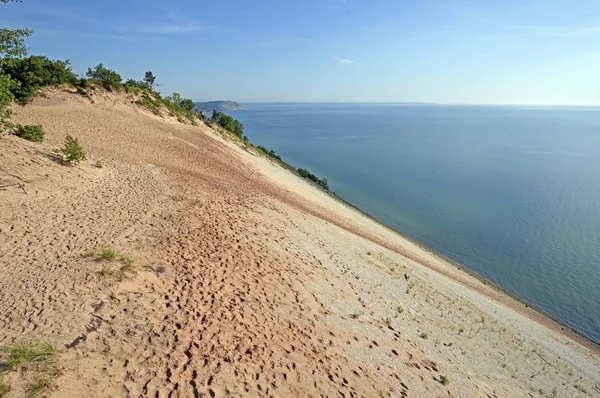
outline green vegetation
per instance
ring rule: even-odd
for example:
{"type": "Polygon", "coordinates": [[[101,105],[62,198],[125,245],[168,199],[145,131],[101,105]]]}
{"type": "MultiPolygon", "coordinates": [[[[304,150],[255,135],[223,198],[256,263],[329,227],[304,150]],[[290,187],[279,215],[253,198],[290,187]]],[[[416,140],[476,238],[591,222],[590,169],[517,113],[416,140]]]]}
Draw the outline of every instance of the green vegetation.
{"type": "MultiPolygon", "coordinates": [[[[33,34],[33,30],[29,29],[18,29],[12,30],[1,28],[0,31],[0,56],[8,58],[27,56],[27,48],[24,41],[25,38],[30,36],[33,34]]],[[[5,4],[7,1],[2,0],[5,4]]]]}
{"type": "Polygon", "coordinates": [[[234,134],[239,138],[242,139],[244,131],[243,130],[244,128],[242,123],[232,117],[214,109],[212,114],[211,119],[216,122],[222,127],[226,130],[234,134]]]}
{"type": "Polygon", "coordinates": [[[37,142],[42,142],[44,138],[45,134],[41,125],[20,125],[16,125],[14,134],[19,137],[30,141],[37,142]]]}
{"type": "Polygon", "coordinates": [[[304,178],[308,179],[314,182],[329,192],[329,188],[327,179],[320,179],[315,175],[311,173],[308,170],[300,168],[298,170],[298,174],[304,178]]]}
{"type": "Polygon", "coordinates": [[[9,347],[6,351],[6,362],[8,370],[16,370],[23,366],[28,366],[36,364],[46,364],[52,362],[56,354],[56,351],[53,345],[47,342],[39,341],[22,344],[9,347]]]}
{"type": "Polygon", "coordinates": [[[0,73],[7,75],[16,83],[11,90],[14,96],[16,101],[22,104],[29,102],[40,88],[48,86],[55,86],[66,84],[73,86],[78,83],[79,79],[71,70],[70,61],[51,60],[44,56],[32,56],[25,58],[13,58],[3,59],[0,63],[0,73]]]}
{"type": "Polygon", "coordinates": [[[0,380],[0,397],[2,397],[7,394],[10,390],[10,386],[4,382],[4,381],[1,377],[0,380]]]}
{"type": "Polygon", "coordinates": [[[274,159],[276,159],[280,161],[282,161],[281,157],[277,155],[276,154],[274,150],[269,150],[264,147],[259,145],[255,147],[264,153],[268,156],[274,159]]]}
{"type": "Polygon", "coordinates": [[[107,263],[117,262],[121,263],[121,267],[117,270],[104,267],[101,271],[97,272],[102,276],[116,276],[118,280],[122,280],[125,276],[126,273],[136,273],[135,263],[132,257],[108,246],[104,246],[97,249],[89,249],[84,252],[84,257],[92,257],[96,256],[98,261],[109,262],[107,263]]]}
{"type": "Polygon", "coordinates": [[[33,383],[28,386],[27,392],[30,397],[37,397],[44,391],[51,387],[51,381],[48,375],[42,374],[36,376],[33,383]]]}
{"type": "Polygon", "coordinates": [[[115,249],[108,247],[103,247],[100,252],[99,257],[102,260],[111,262],[116,260],[119,256],[119,252],[115,249]]]}
{"type": "Polygon", "coordinates": [[[424,339],[427,339],[429,334],[430,333],[423,331],[425,332],[421,332],[419,336],[420,337],[424,339]]]}
{"type": "Polygon", "coordinates": [[[100,63],[92,69],[89,67],[86,76],[94,82],[97,82],[107,90],[116,89],[122,87],[122,77],[118,73],[113,70],[105,68],[102,63],[100,63]]]}
{"type": "Polygon", "coordinates": [[[65,139],[65,143],[63,148],[59,151],[62,153],[64,161],[71,165],[76,165],[81,161],[86,159],[85,153],[78,140],[68,134],[65,139]]]}
{"type": "Polygon", "coordinates": [[[446,385],[450,384],[448,383],[450,382],[448,377],[444,375],[440,375],[440,380],[439,380],[441,384],[446,385]]]}

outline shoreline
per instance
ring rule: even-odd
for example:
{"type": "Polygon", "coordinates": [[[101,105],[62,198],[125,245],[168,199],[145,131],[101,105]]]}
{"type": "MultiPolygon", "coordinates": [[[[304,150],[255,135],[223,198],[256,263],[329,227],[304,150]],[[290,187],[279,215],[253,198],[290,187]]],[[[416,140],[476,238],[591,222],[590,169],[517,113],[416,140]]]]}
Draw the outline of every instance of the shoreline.
{"type": "MultiPolygon", "coordinates": [[[[338,199],[344,204],[359,212],[359,213],[392,232],[420,247],[422,249],[477,280],[498,293],[515,302],[511,302],[499,296],[483,290],[471,285],[466,286],[475,289],[481,293],[511,308],[533,320],[552,330],[562,334],[599,355],[600,355],[600,344],[573,328],[563,323],[521,298],[498,285],[458,262],[434,250],[422,243],[398,231],[384,223],[337,195],[329,193],[334,199],[338,199]]],[[[430,268],[451,278],[460,283],[465,284],[465,283],[440,269],[415,259],[419,263],[424,266],[430,268]]],[[[406,255],[397,251],[390,247],[385,247],[400,254],[406,255]]]]}
{"type": "MultiPolygon", "coordinates": [[[[545,327],[570,339],[600,356],[600,344],[573,328],[554,318],[540,309],[465,266],[391,227],[333,192],[325,190],[313,182],[302,178],[295,173],[295,168],[284,161],[279,162],[261,154],[261,156],[284,170],[291,172],[294,176],[307,183],[330,198],[403,239],[408,241],[425,251],[477,281],[481,283],[484,287],[470,283],[468,279],[458,277],[405,251],[400,250],[386,243],[382,240],[376,239],[344,225],[332,219],[325,220],[358,236],[377,244],[402,256],[406,257],[459,283],[482,294],[491,299],[521,314],[545,327]]],[[[321,218],[317,213],[312,215],[321,218]]]]}

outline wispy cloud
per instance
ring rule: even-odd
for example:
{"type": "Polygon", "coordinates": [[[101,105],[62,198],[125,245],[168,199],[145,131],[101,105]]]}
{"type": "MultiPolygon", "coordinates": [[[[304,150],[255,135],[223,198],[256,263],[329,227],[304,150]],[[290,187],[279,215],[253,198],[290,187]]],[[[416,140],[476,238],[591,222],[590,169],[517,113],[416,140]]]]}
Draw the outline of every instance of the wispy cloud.
{"type": "Polygon", "coordinates": [[[523,27],[519,27],[518,29],[527,33],[540,36],[557,37],[579,37],[600,34],[600,26],[525,26],[523,27]]]}
{"type": "Polygon", "coordinates": [[[202,31],[208,29],[208,27],[200,24],[194,20],[189,22],[179,23],[164,23],[141,25],[130,28],[130,30],[135,31],[140,33],[155,34],[184,34],[197,32],[202,31]]]}
{"type": "Polygon", "coordinates": [[[333,56],[333,60],[334,58],[338,63],[346,65],[352,65],[350,64],[358,65],[362,65],[361,63],[353,59],[339,57],[337,56],[333,56]]]}

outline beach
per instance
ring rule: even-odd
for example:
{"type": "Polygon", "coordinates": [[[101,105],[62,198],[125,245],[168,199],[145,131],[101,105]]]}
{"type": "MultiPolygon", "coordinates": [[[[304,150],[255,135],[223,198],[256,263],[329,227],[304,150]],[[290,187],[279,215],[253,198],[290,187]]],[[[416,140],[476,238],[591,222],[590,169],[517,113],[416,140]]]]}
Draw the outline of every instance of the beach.
{"type": "MultiPolygon", "coordinates": [[[[459,397],[600,396],[600,350],[598,346],[363,214],[213,127],[184,125],[171,117],[154,115],[136,105],[132,96],[99,90],[91,100],[64,88],[46,90],[28,106],[14,106],[16,123],[42,124],[47,133],[44,145],[1,135],[0,176],[5,187],[0,193],[0,329],[0,348],[32,340],[50,341],[57,347],[56,370],[49,396],[362,396],[459,397]],[[78,137],[89,156],[79,167],[66,167],[59,162],[51,150],[62,145],[66,133],[78,137]],[[103,261],[95,251],[110,245],[136,264],[123,270],[121,263],[103,261]]],[[[4,377],[13,386],[7,396],[21,396],[33,372],[13,372],[4,377]]]]}

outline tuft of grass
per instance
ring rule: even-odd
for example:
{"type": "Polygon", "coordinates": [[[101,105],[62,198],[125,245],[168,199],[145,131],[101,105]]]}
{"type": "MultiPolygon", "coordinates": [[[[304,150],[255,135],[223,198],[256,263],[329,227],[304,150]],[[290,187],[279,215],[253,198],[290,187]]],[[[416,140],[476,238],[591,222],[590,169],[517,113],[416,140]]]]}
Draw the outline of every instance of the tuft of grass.
{"type": "Polygon", "coordinates": [[[2,397],[7,394],[10,390],[10,386],[4,382],[4,381],[1,377],[0,380],[0,397],[2,397]]]}
{"type": "Polygon", "coordinates": [[[385,324],[389,326],[391,325],[392,321],[392,319],[388,317],[384,319],[385,324]]]}
{"type": "Polygon", "coordinates": [[[10,370],[15,370],[22,366],[25,366],[33,364],[42,364],[52,362],[56,354],[56,348],[50,343],[42,341],[36,341],[28,343],[16,345],[9,347],[6,351],[6,356],[7,368],[10,370]]]}
{"type": "Polygon", "coordinates": [[[117,276],[119,280],[123,280],[126,273],[136,273],[135,261],[131,256],[124,254],[113,248],[108,246],[103,246],[99,252],[90,250],[85,253],[92,256],[96,255],[98,256],[98,260],[108,262],[119,262],[123,265],[117,270],[105,266],[97,273],[101,276],[106,276],[110,277],[117,276]]]}
{"type": "Polygon", "coordinates": [[[440,380],[439,380],[442,385],[448,385],[450,381],[449,382],[449,378],[445,375],[440,375],[440,380]]]}
{"type": "Polygon", "coordinates": [[[96,168],[103,168],[103,166],[101,162],[99,161],[97,161],[92,165],[96,168]]]}
{"type": "Polygon", "coordinates": [[[109,262],[116,261],[120,255],[120,253],[116,250],[112,248],[108,247],[105,247],[101,249],[99,256],[100,259],[109,262]]]}
{"type": "Polygon", "coordinates": [[[51,387],[51,381],[48,375],[42,375],[44,374],[36,376],[33,383],[28,386],[27,392],[30,397],[38,397],[41,393],[45,391],[51,387]]]}
{"type": "Polygon", "coordinates": [[[423,331],[425,332],[421,332],[419,336],[424,339],[427,339],[429,334],[430,333],[423,331]]]}
{"type": "Polygon", "coordinates": [[[400,313],[404,312],[404,308],[403,307],[399,305],[396,309],[396,311],[398,314],[402,314],[400,313]]]}

